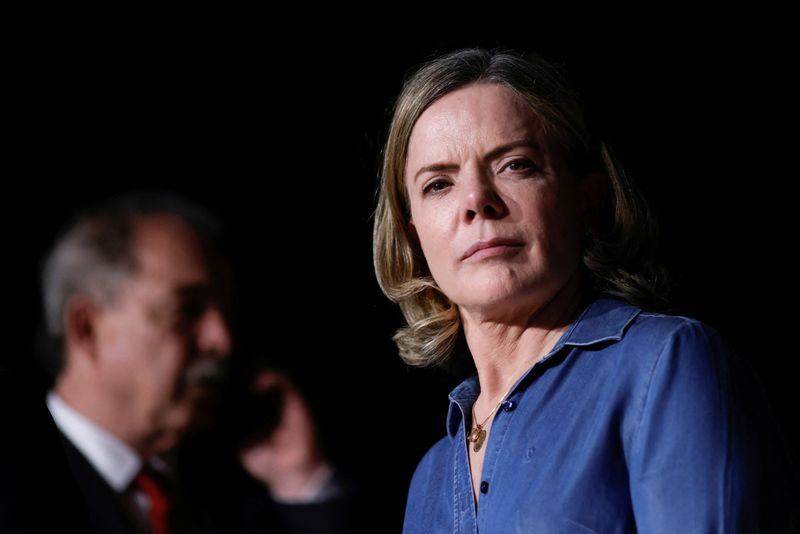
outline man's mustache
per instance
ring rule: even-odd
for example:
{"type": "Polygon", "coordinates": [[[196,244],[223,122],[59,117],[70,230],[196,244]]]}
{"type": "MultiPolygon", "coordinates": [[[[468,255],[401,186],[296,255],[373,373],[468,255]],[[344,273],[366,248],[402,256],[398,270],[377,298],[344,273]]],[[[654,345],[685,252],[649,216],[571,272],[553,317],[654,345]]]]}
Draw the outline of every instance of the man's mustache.
{"type": "Polygon", "coordinates": [[[207,355],[190,366],[184,373],[183,382],[187,385],[218,385],[224,380],[227,375],[227,366],[224,360],[217,358],[212,355],[207,355]]]}

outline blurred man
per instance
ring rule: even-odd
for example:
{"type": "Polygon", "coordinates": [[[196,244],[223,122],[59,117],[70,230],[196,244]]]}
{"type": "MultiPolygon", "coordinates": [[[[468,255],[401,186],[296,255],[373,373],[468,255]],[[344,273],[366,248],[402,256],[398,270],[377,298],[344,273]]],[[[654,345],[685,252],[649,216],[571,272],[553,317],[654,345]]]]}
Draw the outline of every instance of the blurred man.
{"type": "Polygon", "coordinates": [[[164,195],[133,195],[116,200],[81,215],[60,238],[46,260],[42,278],[46,329],[60,351],[56,381],[46,403],[62,436],[71,470],[78,482],[95,531],[135,533],[269,531],[293,523],[295,529],[312,528],[321,517],[331,517],[330,532],[345,525],[330,467],[319,456],[307,411],[289,383],[273,376],[257,388],[279,387],[285,400],[276,429],[238,451],[246,470],[266,487],[264,506],[277,513],[267,514],[237,509],[235,502],[230,516],[215,514],[216,502],[197,501],[200,494],[207,500],[224,501],[234,489],[220,486],[204,493],[184,484],[181,467],[194,470],[194,482],[207,466],[183,466],[175,460],[174,450],[190,429],[205,421],[214,404],[222,363],[233,350],[226,310],[228,290],[216,244],[218,225],[208,213],[182,200],[164,195]],[[291,518],[280,526],[283,511],[291,518]],[[296,507],[319,514],[297,513],[296,507]]]}

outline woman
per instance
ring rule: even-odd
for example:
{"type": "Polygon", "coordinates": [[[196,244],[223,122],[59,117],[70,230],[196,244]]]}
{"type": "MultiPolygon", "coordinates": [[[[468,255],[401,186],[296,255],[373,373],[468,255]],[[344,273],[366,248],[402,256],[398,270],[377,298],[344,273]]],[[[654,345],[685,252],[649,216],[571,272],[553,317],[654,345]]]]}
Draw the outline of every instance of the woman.
{"type": "Polygon", "coordinates": [[[447,54],[425,65],[407,81],[397,101],[386,145],[374,234],[375,265],[378,281],[388,297],[399,304],[409,324],[394,336],[402,357],[412,365],[446,364],[468,356],[478,371],[450,393],[447,433],[420,462],[411,483],[405,522],[405,532],[678,532],[737,531],[768,527],[771,532],[791,531],[797,483],[761,395],[712,329],[695,320],[649,312],[663,304],[664,275],[653,259],[655,226],[637,190],[600,142],[590,134],[575,96],[554,68],[538,59],[507,53],[470,49],[447,54]]]}

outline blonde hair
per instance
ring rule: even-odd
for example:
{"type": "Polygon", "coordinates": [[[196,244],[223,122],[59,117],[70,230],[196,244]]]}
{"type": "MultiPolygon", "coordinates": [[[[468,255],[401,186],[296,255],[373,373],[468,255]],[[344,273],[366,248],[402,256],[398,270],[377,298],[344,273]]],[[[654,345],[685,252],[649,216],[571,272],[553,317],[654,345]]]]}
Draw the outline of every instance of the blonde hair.
{"type": "Polygon", "coordinates": [[[417,119],[432,103],[450,92],[474,83],[495,83],[509,88],[525,100],[541,119],[549,144],[562,150],[569,169],[580,178],[593,171],[605,172],[610,178],[610,193],[596,224],[584,243],[583,264],[589,275],[592,289],[621,298],[634,305],[651,308],[663,308],[668,284],[666,272],[655,260],[657,225],[651,211],[640,192],[606,146],[594,138],[587,126],[579,99],[556,67],[540,58],[507,51],[464,49],[444,55],[425,64],[407,80],[396,102],[385,146],[373,235],[374,266],[378,283],[388,298],[399,305],[408,324],[397,332],[393,338],[403,359],[411,365],[426,366],[445,363],[464,345],[458,308],[441,291],[431,276],[421,249],[409,230],[410,211],[404,177],[410,136],[417,119]]]}

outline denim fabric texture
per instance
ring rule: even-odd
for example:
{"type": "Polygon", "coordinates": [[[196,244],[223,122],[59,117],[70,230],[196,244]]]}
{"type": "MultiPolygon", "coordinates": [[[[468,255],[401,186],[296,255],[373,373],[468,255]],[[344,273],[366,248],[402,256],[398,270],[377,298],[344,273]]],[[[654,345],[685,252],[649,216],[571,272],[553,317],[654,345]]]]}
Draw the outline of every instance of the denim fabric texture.
{"type": "Polygon", "coordinates": [[[533,366],[518,381],[495,415],[487,442],[477,507],[474,502],[466,441],[471,407],[480,392],[476,374],[451,391],[446,436],[432,447],[417,466],[409,492],[404,525],[404,533],[595,533],[793,532],[798,510],[798,476],[760,384],[741,359],[733,356],[714,328],[689,318],[644,312],[619,300],[603,297],[591,302],[547,355],[533,366]]]}

